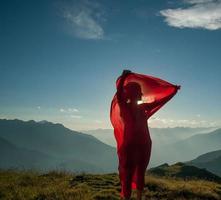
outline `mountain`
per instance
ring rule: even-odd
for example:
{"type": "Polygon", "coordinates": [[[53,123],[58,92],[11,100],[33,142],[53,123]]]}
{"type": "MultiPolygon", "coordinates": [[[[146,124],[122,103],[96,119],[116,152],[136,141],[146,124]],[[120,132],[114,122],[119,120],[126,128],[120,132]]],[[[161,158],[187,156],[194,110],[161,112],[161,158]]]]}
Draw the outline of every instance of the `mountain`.
{"type": "Polygon", "coordinates": [[[87,162],[75,159],[64,161],[62,161],[56,157],[50,156],[41,152],[18,147],[13,144],[2,138],[0,138],[0,150],[1,154],[0,165],[0,169],[6,169],[33,170],[43,171],[56,170],[60,169],[61,170],[65,170],[77,172],[87,171],[88,172],[98,172],[102,171],[102,169],[87,162]]]}
{"type": "MultiPolygon", "coordinates": [[[[178,141],[185,139],[192,136],[196,134],[200,134],[207,133],[215,129],[213,128],[208,127],[200,128],[180,127],[176,127],[174,128],[149,128],[150,133],[153,143],[157,145],[165,145],[177,142],[178,141]]],[[[93,130],[88,130],[83,132],[86,133],[90,135],[92,135],[101,141],[107,144],[115,147],[116,143],[113,132],[113,129],[97,129],[93,130]]]]}
{"type": "MultiPolygon", "coordinates": [[[[28,152],[29,157],[35,157],[40,159],[34,163],[38,163],[39,168],[45,169],[56,166],[56,169],[64,169],[72,171],[101,172],[108,172],[117,171],[117,158],[116,149],[102,142],[93,136],[97,134],[109,138],[110,134],[114,137],[112,129],[90,131],[92,135],[86,134],[79,132],[73,131],[60,124],[56,124],[45,121],[42,122],[14,120],[0,120],[0,138],[5,140],[3,143],[11,144],[12,149],[19,148],[18,152],[23,151],[28,152]],[[38,156],[31,156],[32,152],[38,154],[38,156]]],[[[218,129],[209,133],[204,133],[210,129],[177,128],[159,129],[150,129],[153,142],[151,159],[149,167],[153,167],[166,162],[169,163],[189,161],[204,153],[216,150],[221,149],[221,129],[218,129]],[[190,137],[186,137],[189,135],[195,134],[196,132],[201,133],[190,137]],[[172,139],[174,135],[178,135],[176,139],[172,139]],[[176,142],[171,142],[175,140],[179,140],[176,142]],[[186,139],[180,139],[184,137],[186,139]]],[[[12,154],[9,150],[6,153],[6,157],[10,158],[12,154]]],[[[22,157],[18,153],[17,158],[22,157]]],[[[115,141],[113,137],[111,141],[115,141]]],[[[0,155],[2,156],[2,151],[1,150],[0,155]]]]}
{"type": "MultiPolygon", "coordinates": [[[[182,161],[182,162],[190,160],[204,153],[221,148],[221,129],[214,130],[214,128],[201,128],[179,127],[173,128],[149,128],[152,141],[152,153],[150,163],[150,167],[156,166],[166,162],[171,163],[182,161]]],[[[114,135],[112,129],[98,129],[96,130],[92,130],[86,131],[86,133],[92,135],[97,138],[103,142],[112,146],[116,146],[114,135]]]]}
{"type": "Polygon", "coordinates": [[[23,148],[19,148],[17,147],[13,144],[2,138],[0,138],[0,153],[1,151],[0,168],[3,169],[7,169],[11,168],[22,169],[39,169],[43,170],[44,169],[48,169],[54,165],[56,160],[52,157],[43,153],[37,151],[29,150],[23,148]]]}
{"type": "Polygon", "coordinates": [[[45,120],[40,120],[42,121],[38,121],[37,123],[44,124],[45,123],[49,123],[49,121],[45,120]]]}
{"type": "Polygon", "coordinates": [[[89,135],[91,135],[95,137],[106,144],[110,145],[111,146],[116,147],[116,141],[115,141],[113,129],[95,129],[93,130],[84,130],[83,132],[89,135]]]}
{"type": "MultiPolygon", "coordinates": [[[[67,169],[74,169],[74,166],[79,166],[78,169],[82,168],[85,169],[92,169],[91,171],[107,172],[116,171],[117,167],[117,162],[116,149],[103,143],[94,137],[89,135],[74,131],[64,127],[63,125],[44,121],[44,123],[39,123],[32,120],[27,122],[19,120],[10,120],[0,119],[0,137],[13,144],[19,148],[23,148],[27,150],[40,152],[51,157],[55,159],[58,168],[67,169]]],[[[10,158],[10,153],[6,155],[10,158]]]]}
{"type": "Polygon", "coordinates": [[[199,156],[195,159],[188,162],[187,163],[187,164],[195,166],[200,168],[204,168],[213,173],[219,176],[221,176],[221,150],[216,150],[218,151],[213,151],[199,156]]]}
{"type": "Polygon", "coordinates": [[[198,134],[172,144],[166,145],[157,146],[157,145],[153,146],[152,160],[152,164],[155,166],[166,162],[171,163],[178,162],[182,162],[191,160],[202,154],[220,149],[221,149],[221,129],[217,129],[217,130],[204,134],[198,134]]]}
{"type": "Polygon", "coordinates": [[[159,176],[171,177],[175,177],[185,179],[199,179],[213,181],[219,183],[221,183],[221,177],[218,176],[210,172],[205,169],[201,169],[194,166],[190,166],[180,162],[172,165],[168,165],[167,163],[154,168],[151,168],[149,171],[151,174],[159,176]]]}
{"type": "Polygon", "coordinates": [[[208,133],[214,130],[215,130],[215,128],[209,127],[196,128],[186,127],[176,127],[172,128],[150,128],[150,132],[152,140],[153,140],[154,144],[159,145],[165,145],[172,144],[179,141],[186,139],[197,134],[203,134],[208,133]]]}

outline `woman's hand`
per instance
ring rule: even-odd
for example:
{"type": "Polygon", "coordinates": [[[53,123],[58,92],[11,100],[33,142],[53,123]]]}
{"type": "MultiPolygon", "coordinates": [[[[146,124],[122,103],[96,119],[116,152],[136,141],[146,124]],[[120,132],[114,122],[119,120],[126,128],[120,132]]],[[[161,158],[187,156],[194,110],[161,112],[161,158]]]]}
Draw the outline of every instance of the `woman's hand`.
{"type": "Polygon", "coordinates": [[[132,72],[129,70],[123,70],[122,75],[122,76],[126,76],[132,72]]]}
{"type": "Polygon", "coordinates": [[[180,85],[176,85],[176,87],[179,91],[181,87],[180,85]]]}

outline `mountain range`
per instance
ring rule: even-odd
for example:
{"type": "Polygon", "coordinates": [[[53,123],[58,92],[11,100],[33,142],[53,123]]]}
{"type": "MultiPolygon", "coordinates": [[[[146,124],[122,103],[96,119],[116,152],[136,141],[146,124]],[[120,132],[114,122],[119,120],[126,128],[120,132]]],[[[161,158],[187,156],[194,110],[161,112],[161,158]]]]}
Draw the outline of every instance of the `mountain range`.
{"type": "MultiPolygon", "coordinates": [[[[187,161],[192,160],[198,156],[205,153],[221,149],[221,129],[209,128],[201,128],[179,127],[174,128],[149,128],[152,141],[153,145],[152,146],[152,152],[150,164],[151,167],[157,166],[162,164],[167,163],[171,164],[177,162],[183,162],[187,161]]],[[[94,136],[105,143],[112,146],[116,146],[114,135],[112,129],[98,129],[96,130],[90,130],[85,132],[94,136]]]]}
{"type": "Polygon", "coordinates": [[[116,149],[100,141],[92,136],[71,130],[60,124],[56,124],[49,122],[38,123],[32,120],[27,122],[19,120],[6,120],[2,119],[0,122],[0,150],[1,154],[0,167],[3,168],[13,167],[20,168],[37,168],[43,170],[56,169],[80,171],[99,172],[109,172],[116,171],[117,167],[116,149]]]}
{"type": "MultiPolygon", "coordinates": [[[[149,130],[153,143],[157,145],[161,145],[161,144],[165,145],[174,143],[192,136],[196,134],[201,134],[210,132],[216,129],[217,128],[209,127],[198,128],[184,127],[164,128],[151,128],[150,126],[149,130]]],[[[92,130],[84,130],[83,132],[93,136],[105,143],[112,146],[116,147],[116,143],[113,132],[113,129],[96,129],[92,130]]]]}
{"type": "MultiPolygon", "coordinates": [[[[95,172],[103,173],[106,172],[117,172],[117,159],[116,148],[104,143],[115,141],[110,135],[113,137],[113,130],[109,129],[102,129],[85,132],[88,134],[71,130],[65,127],[61,124],[57,124],[45,121],[36,122],[32,120],[28,121],[0,119],[0,153],[1,157],[0,164],[0,168],[7,169],[9,168],[47,170],[57,170],[95,172]],[[102,141],[98,140],[102,137],[102,141]],[[106,141],[104,142],[104,137],[106,141]]],[[[172,164],[176,162],[184,162],[188,165],[192,165],[200,168],[204,168],[220,176],[221,174],[221,129],[217,129],[213,131],[209,128],[172,128],[158,129],[154,128],[150,129],[153,142],[151,161],[149,167],[154,167],[166,163],[172,164]]]]}
{"type": "Polygon", "coordinates": [[[197,134],[186,139],[170,144],[164,145],[162,144],[161,146],[153,145],[153,156],[152,163],[157,164],[159,164],[159,161],[163,163],[167,162],[171,164],[171,163],[178,162],[183,162],[191,160],[203,154],[213,151],[220,150],[221,148],[221,129],[217,129],[217,130],[207,133],[201,134],[197,134]]]}

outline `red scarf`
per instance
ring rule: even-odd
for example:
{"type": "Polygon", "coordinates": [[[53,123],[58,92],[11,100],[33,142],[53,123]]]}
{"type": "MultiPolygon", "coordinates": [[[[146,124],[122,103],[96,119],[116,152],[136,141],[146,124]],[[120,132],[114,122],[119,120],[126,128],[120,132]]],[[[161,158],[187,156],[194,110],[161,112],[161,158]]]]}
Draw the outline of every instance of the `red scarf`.
{"type": "MultiPolygon", "coordinates": [[[[112,125],[113,125],[115,138],[117,143],[117,149],[119,161],[119,173],[122,187],[121,196],[130,195],[130,191],[123,186],[130,184],[134,190],[138,186],[142,189],[144,184],[142,178],[140,178],[140,183],[137,178],[137,173],[142,174],[144,176],[146,168],[149,162],[151,150],[151,145],[147,146],[143,149],[140,147],[138,148],[141,153],[132,155],[134,150],[132,146],[127,150],[123,144],[127,143],[128,138],[134,133],[133,129],[129,128],[124,130],[125,125],[124,120],[121,116],[126,116],[127,127],[133,127],[134,121],[130,116],[130,112],[128,112],[129,109],[127,105],[120,108],[121,103],[118,102],[119,92],[121,96],[121,101],[126,102],[127,100],[125,89],[127,84],[132,82],[135,85],[139,84],[142,94],[142,99],[144,99],[145,106],[147,105],[148,109],[146,111],[144,108],[143,120],[146,120],[154,114],[158,110],[175,95],[180,86],[174,85],[168,82],[158,78],[147,75],[145,75],[134,73],[129,73],[124,78],[124,82],[121,76],[117,79],[116,84],[118,90],[114,96],[111,104],[110,117],[112,125]],[[132,181],[128,184],[127,177],[130,169],[123,164],[126,160],[130,159],[129,163],[130,162],[135,164],[137,157],[143,161],[141,165],[142,172],[134,171],[132,181]],[[121,87],[118,86],[122,83],[121,87]]],[[[149,132],[147,134],[143,134],[138,140],[138,142],[142,143],[142,140],[145,140],[146,136],[149,132]]],[[[147,128],[145,122],[140,126],[142,130],[147,128]]],[[[132,90],[131,93],[133,94],[137,92],[132,90]]],[[[150,140],[149,144],[152,142],[150,140]]]]}

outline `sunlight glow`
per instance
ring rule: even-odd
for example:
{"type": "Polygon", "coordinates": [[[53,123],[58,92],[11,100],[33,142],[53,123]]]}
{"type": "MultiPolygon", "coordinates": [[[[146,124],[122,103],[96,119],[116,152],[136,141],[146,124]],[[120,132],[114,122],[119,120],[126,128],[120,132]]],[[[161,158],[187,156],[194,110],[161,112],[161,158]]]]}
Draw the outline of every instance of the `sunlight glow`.
{"type": "Polygon", "coordinates": [[[144,101],[141,100],[137,101],[137,103],[138,105],[144,103],[142,102],[144,101]]]}
{"type": "Polygon", "coordinates": [[[147,96],[149,97],[144,96],[143,98],[142,96],[142,102],[145,103],[150,103],[155,101],[155,98],[152,96],[147,96]]]}

